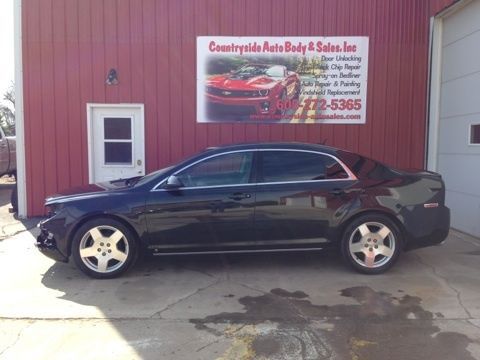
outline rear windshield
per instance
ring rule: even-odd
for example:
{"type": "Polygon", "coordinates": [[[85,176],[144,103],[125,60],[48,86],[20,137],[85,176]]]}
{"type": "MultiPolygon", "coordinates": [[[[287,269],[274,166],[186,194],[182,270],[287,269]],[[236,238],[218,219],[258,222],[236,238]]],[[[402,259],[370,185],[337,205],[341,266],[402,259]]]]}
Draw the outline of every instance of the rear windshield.
{"type": "Polygon", "coordinates": [[[359,178],[381,179],[386,180],[394,178],[398,176],[398,173],[392,168],[382,163],[357,154],[352,153],[345,151],[339,151],[338,153],[341,159],[355,175],[359,178]]]}

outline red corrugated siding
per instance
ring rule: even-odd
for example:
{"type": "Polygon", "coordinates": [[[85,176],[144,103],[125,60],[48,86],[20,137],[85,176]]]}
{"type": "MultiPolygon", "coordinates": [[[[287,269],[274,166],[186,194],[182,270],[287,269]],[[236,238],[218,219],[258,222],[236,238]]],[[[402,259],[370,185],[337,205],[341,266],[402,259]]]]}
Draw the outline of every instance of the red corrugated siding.
{"type": "Polygon", "coordinates": [[[453,1],[449,0],[388,0],[262,0],[178,0],[103,0],[23,0],[23,41],[28,215],[42,214],[44,197],[62,188],[88,183],[86,103],[136,102],[145,104],[146,138],[145,142],[147,171],[169,164],[210,145],[246,141],[293,140],[313,142],[325,141],[330,145],[346,148],[401,167],[422,167],[424,155],[428,37],[429,17],[453,1]],[[195,48],[197,35],[350,36],[370,36],[367,118],[366,125],[313,125],[195,124],[195,48]],[[117,86],[105,86],[106,75],[109,68],[118,69],[120,82],[117,86]]]}

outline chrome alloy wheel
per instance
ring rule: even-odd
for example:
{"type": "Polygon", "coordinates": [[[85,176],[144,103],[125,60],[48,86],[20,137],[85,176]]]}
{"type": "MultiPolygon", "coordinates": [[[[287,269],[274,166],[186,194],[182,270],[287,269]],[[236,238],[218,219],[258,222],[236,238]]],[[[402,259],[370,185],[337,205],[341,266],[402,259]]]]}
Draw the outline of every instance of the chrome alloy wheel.
{"type": "Polygon", "coordinates": [[[90,269],[99,273],[109,273],[118,269],[124,264],[128,257],[129,251],[129,246],[124,234],[119,230],[111,226],[101,225],[93,228],[86,232],[80,241],[79,246],[79,252],[82,262],[90,269]]]}
{"type": "Polygon", "coordinates": [[[384,224],[376,222],[365,222],[357,227],[352,233],[349,240],[349,252],[354,261],[360,265],[367,268],[376,268],[388,263],[395,253],[396,240],[393,232],[384,224]]]}

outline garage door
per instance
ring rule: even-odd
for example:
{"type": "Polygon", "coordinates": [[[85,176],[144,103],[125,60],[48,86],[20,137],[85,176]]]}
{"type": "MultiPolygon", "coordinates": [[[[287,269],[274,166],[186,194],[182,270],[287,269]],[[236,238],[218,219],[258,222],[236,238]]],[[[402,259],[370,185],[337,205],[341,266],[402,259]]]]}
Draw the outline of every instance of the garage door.
{"type": "Polygon", "coordinates": [[[476,236],[480,236],[480,19],[480,1],[473,1],[453,14],[445,18],[443,24],[440,109],[438,148],[438,170],[444,177],[447,188],[447,205],[452,209],[452,227],[476,236]]]}

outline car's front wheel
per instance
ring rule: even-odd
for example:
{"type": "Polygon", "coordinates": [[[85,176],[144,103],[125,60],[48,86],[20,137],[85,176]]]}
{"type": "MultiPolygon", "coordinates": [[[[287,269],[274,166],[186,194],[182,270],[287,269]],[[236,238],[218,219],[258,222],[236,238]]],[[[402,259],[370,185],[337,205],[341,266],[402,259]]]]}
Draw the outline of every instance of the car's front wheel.
{"type": "Polygon", "coordinates": [[[350,223],[345,230],[341,242],[341,247],[343,258],[356,270],[362,273],[369,274],[379,274],[384,272],[390,268],[396,261],[402,249],[402,236],[401,232],[396,224],[386,216],[379,214],[372,214],[359,217],[350,223]]]}
{"type": "Polygon", "coordinates": [[[112,278],[124,273],[135,261],[137,254],[137,245],[135,237],[129,229],[120,222],[109,218],[99,218],[88,221],[79,228],[74,237],[72,243],[72,256],[78,268],[86,274],[92,277],[101,279],[112,278]]]}

